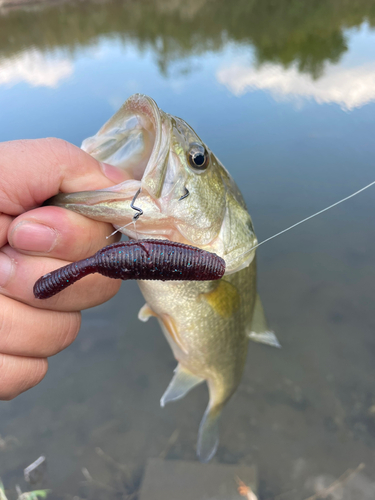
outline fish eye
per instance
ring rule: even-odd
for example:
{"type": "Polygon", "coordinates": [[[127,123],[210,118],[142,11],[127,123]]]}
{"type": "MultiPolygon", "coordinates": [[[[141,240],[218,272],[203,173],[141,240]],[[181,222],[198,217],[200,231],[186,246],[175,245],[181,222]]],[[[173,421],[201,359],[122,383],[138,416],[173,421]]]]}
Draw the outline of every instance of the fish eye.
{"type": "Polygon", "coordinates": [[[208,166],[209,156],[207,151],[203,145],[196,143],[192,143],[189,148],[188,155],[188,159],[190,166],[197,170],[201,171],[205,170],[208,166]]]}

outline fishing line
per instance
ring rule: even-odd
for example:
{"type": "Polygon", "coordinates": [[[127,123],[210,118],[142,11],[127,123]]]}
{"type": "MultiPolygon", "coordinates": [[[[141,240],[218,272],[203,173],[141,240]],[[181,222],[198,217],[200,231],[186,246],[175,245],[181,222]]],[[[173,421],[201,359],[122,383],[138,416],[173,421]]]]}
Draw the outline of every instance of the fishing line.
{"type": "Polygon", "coordinates": [[[135,225],[134,226],[134,231],[136,235],[136,240],[138,240],[138,234],[136,230],[136,223],[139,217],[143,215],[143,210],[140,208],[135,206],[134,204],[137,198],[140,193],[142,188],[140,187],[135,194],[130,204],[130,207],[137,212],[133,217],[131,222],[117,229],[112,233],[108,236],[105,238],[108,239],[112,236],[118,232],[120,232],[131,224],[135,225]]]}
{"type": "MultiPolygon", "coordinates": [[[[120,227],[111,233],[110,235],[106,236],[106,239],[108,239],[117,233],[120,232],[127,227],[132,224],[134,225],[134,230],[137,236],[136,225],[137,220],[134,220],[133,218],[133,220],[129,222],[129,223],[125,225],[120,227]]],[[[138,240],[138,237],[137,238],[138,240]]]]}
{"type": "Polygon", "coordinates": [[[285,233],[303,223],[321,214],[342,203],[359,194],[374,185],[375,181],[374,181],[357,191],[346,197],[323,209],[319,211],[314,214],[309,216],[302,220],[285,229],[270,237],[255,245],[237,257],[236,256],[235,260],[248,254],[253,250],[267,242],[285,233]]]}

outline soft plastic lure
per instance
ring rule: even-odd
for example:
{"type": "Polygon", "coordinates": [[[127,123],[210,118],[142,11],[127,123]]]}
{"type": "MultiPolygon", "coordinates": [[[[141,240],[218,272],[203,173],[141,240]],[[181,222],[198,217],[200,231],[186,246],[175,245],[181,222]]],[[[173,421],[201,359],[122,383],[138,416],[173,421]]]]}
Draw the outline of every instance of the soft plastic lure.
{"type": "Polygon", "coordinates": [[[220,279],[225,273],[225,261],[217,255],[192,246],[165,240],[150,240],[120,242],[105,247],[89,258],[69,264],[43,276],[35,283],[33,291],[36,298],[41,299],[47,299],[63,290],[88,274],[99,273],[110,278],[126,280],[130,279],[145,280],[203,281],[220,279]]]}

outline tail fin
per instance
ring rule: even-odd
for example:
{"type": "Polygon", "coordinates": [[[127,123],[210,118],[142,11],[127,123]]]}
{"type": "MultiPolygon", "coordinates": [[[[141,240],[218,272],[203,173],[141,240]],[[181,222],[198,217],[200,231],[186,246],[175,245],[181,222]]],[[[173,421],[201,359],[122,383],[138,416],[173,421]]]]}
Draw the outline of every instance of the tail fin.
{"type": "Polygon", "coordinates": [[[222,406],[212,406],[208,405],[201,422],[198,433],[197,454],[200,461],[204,463],[210,461],[215,454],[219,443],[219,426],[218,424],[221,413],[222,406]]]}

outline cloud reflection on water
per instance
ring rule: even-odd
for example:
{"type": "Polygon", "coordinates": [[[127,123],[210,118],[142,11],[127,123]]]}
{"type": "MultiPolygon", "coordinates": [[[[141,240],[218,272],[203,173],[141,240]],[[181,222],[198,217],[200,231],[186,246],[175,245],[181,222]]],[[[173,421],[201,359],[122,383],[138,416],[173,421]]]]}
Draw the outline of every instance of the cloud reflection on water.
{"type": "Polygon", "coordinates": [[[217,71],[217,80],[228,88],[233,94],[240,96],[255,90],[265,90],[270,92],[275,99],[300,98],[314,99],[318,103],[335,103],[340,105],[342,109],[349,110],[361,107],[375,99],[375,62],[349,68],[334,66],[328,67],[321,78],[315,80],[308,74],[300,73],[294,65],[288,70],[277,64],[266,64],[258,68],[239,63],[234,63],[228,66],[223,67],[217,71]]]}
{"type": "Polygon", "coordinates": [[[226,86],[234,95],[239,96],[258,90],[269,92],[277,100],[290,100],[313,99],[319,104],[337,103],[343,110],[350,111],[363,106],[375,100],[375,62],[374,57],[375,35],[367,23],[363,23],[359,30],[348,30],[345,34],[348,46],[346,54],[337,62],[326,62],[322,68],[319,77],[310,72],[301,71],[297,61],[286,66],[278,62],[266,62],[260,65],[255,57],[249,61],[248,53],[239,53],[226,64],[222,64],[216,73],[217,81],[226,86]]]}
{"type": "Polygon", "coordinates": [[[54,88],[58,87],[60,81],[71,76],[74,68],[72,63],[67,57],[60,57],[34,49],[28,49],[12,57],[0,59],[0,85],[12,86],[18,83],[25,82],[35,87],[45,87],[54,88]]]}
{"type": "MultiPolygon", "coordinates": [[[[347,43],[345,55],[336,61],[332,58],[322,62],[319,73],[301,70],[301,61],[295,59],[288,64],[273,60],[264,61],[260,63],[256,47],[249,43],[235,45],[229,41],[216,48],[216,63],[206,66],[206,77],[215,76],[218,82],[227,87],[234,95],[239,96],[258,90],[269,92],[277,100],[289,100],[314,99],[318,104],[333,103],[348,111],[361,107],[375,100],[375,63],[373,49],[375,45],[375,36],[368,23],[363,23],[359,29],[346,31],[343,35],[347,43]],[[237,47],[233,55],[233,46],[237,47]],[[250,53],[252,57],[249,62],[250,53]]],[[[0,85],[12,86],[23,81],[34,87],[44,87],[55,88],[64,80],[71,76],[78,61],[84,57],[84,51],[80,51],[66,52],[39,49],[34,46],[9,57],[0,59],[0,85]]],[[[116,36],[108,40],[107,35],[96,39],[95,51],[91,52],[86,62],[94,67],[98,59],[107,60],[116,55],[121,58],[117,66],[133,66],[136,60],[139,72],[146,51],[135,44],[129,45],[129,40],[116,36]]],[[[156,64],[159,75],[175,87],[179,80],[163,71],[160,65],[156,64]]],[[[150,52],[157,59],[161,48],[156,44],[147,46],[150,52]]],[[[203,50],[196,58],[203,61],[207,59],[207,52],[203,50]]],[[[189,61],[189,55],[180,56],[178,60],[189,61]]],[[[132,91],[139,91],[136,83],[132,91]]],[[[199,65],[201,73],[205,65],[199,65]]],[[[187,73],[195,71],[191,69],[187,73]]]]}

